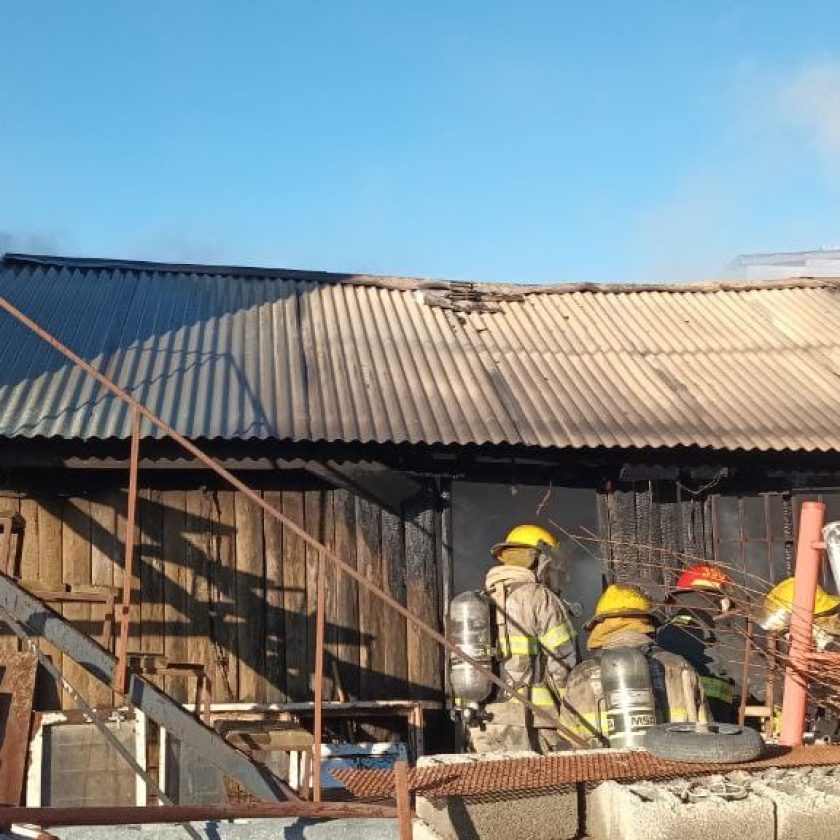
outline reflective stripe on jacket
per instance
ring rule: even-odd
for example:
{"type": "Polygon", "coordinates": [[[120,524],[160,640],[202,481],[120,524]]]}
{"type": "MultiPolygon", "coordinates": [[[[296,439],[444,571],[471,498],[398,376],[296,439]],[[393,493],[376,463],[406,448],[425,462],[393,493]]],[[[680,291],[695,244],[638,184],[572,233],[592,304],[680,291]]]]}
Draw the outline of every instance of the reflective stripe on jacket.
{"type": "Polygon", "coordinates": [[[528,700],[535,705],[544,708],[550,709],[556,707],[557,703],[565,694],[565,689],[561,689],[553,691],[543,683],[535,683],[535,684],[521,688],[516,696],[513,696],[503,703],[492,704],[493,706],[504,705],[505,703],[522,705],[520,701],[520,697],[528,700]]]}
{"type": "Polygon", "coordinates": [[[735,695],[734,684],[728,679],[712,676],[702,676],[699,678],[705,695],[709,699],[718,699],[725,703],[732,703],[735,695]]]}
{"type": "Polygon", "coordinates": [[[499,653],[503,659],[514,655],[521,656],[537,656],[542,650],[553,654],[572,642],[577,634],[566,619],[561,623],[553,626],[545,633],[538,637],[514,633],[509,633],[500,638],[498,644],[499,653]]]}

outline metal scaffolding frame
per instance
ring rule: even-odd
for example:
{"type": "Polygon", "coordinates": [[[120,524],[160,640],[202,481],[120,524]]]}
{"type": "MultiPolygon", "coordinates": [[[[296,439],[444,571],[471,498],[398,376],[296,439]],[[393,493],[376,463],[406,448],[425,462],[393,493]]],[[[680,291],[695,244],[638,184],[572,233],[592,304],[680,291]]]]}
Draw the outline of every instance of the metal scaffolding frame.
{"type": "MultiPolygon", "coordinates": [[[[246,786],[262,798],[294,797],[290,790],[278,789],[278,780],[268,778],[249,760],[165,694],[138,675],[127,673],[129,626],[141,424],[146,420],[317,552],[316,634],[315,649],[312,794],[314,802],[305,811],[311,816],[323,804],[320,775],[323,734],[323,695],[325,628],[325,567],[327,561],[409,622],[430,641],[468,663],[507,695],[516,696],[538,718],[548,719],[548,713],[491,670],[449,641],[442,633],[418,617],[263,498],[254,490],[195,444],[0,295],[0,307],[128,406],[132,412],[125,552],[125,571],[122,599],[117,612],[120,624],[116,658],[5,576],[0,574],[0,604],[35,634],[51,640],[82,665],[89,673],[106,683],[154,718],[163,716],[174,735],[178,727],[184,739],[199,744],[207,756],[231,775],[231,761],[236,767],[235,777],[248,779],[246,786]],[[238,754],[242,760],[231,759],[229,751],[238,754]]],[[[404,816],[409,803],[405,767],[395,770],[395,787],[402,837],[410,837],[410,819],[406,827],[404,816]]],[[[561,727],[561,733],[571,744],[583,746],[578,735],[561,727]]],[[[335,816],[336,810],[325,807],[322,816],[335,816]]]]}

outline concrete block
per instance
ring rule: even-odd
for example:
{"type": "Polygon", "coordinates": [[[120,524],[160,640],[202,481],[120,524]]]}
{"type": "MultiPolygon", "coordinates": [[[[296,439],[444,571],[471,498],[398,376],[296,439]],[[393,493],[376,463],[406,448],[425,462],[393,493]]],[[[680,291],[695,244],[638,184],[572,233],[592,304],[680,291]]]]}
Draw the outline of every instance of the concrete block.
{"type": "Polygon", "coordinates": [[[828,780],[824,777],[802,773],[798,776],[789,776],[778,779],[755,779],[752,784],[752,790],[773,803],[776,815],[776,840],[833,840],[840,835],[840,785],[837,780],[828,780]]]}
{"type": "MultiPolygon", "coordinates": [[[[59,807],[110,805],[134,805],[136,792],[135,773],[97,728],[89,723],[48,726],[44,728],[42,794],[42,804],[59,807]]],[[[119,723],[106,723],[107,727],[130,752],[134,753],[135,721],[123,721],[119,723]]]]}
{"type": "Polygon", "coordinates": [[[664,783],[639,783],[627,785],[608,780],[589,790],[586,797],[586,836],[592,840],[705,840],[745,840],[773,840],[775,823],[773,802],[751,793],[741,800],[730,800],[712,795],[702,801],[686,802],[676,793],[677,787],[664,783]]]}
{"type": "Polygon", "coordinates": [[[445,840],[533,840],[571,840],[579,836],[578,792],[576,784],[548,791],[497,792],[472,796],[452,796],[434,800],[418,795],[416,801],[416,814],[438,835],[445,840]]]}
{"type": "MultiPolygon", "coordinates": [[[[502,838],[508,840],[543,838],[547,840],[568,840],[578,837],[581,825],[578,806],[578,785],[569,785],[547,791],[497,791],[487,794],[468,796],[429,798],[418,795],[416,805],[417,814],[440,837],[449,840],[467,838],[502,838]]],[[[529,751],[472,754],[442,754],[420,757],[417,763],[418,769],[442,766],[507,761],[540,757],[538,753],[529,751]]]]}

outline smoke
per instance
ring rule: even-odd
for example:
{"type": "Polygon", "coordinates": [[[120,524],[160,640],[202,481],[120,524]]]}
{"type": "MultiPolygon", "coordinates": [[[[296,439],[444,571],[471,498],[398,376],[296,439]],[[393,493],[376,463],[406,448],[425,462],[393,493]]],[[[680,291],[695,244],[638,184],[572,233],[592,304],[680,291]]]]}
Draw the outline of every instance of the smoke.
{"type": "Polygon", "coordinates": [[[825,59],[804,64],[781,86],[777,102],[781,119],[804,135],[816,149],[833,161],[840,162],[840,61],[825,59]]]}
{"type": "Polygon", "coordinates": [[[660,197],[659,202],[638,215],[634,229],[633,240],[644,255],[644,274],[638,274],[634,279],[647,282],[680,282],[713,280],[726,274],[726,265],[743,249],[738,233],[744,226],[745,206],[749,202],[742,189],[743,183],[735,183],[728,176],[701,167],[679,181],[660,197]]]}
{"type": "Polygon", "coordinates": [[[16,233],[6,230],[0,230],[0,254],[11,252],[38,254],[59,254],[61,250],[60,245],[60,237],[53,233],[16,233]]]}
{"type": "Polygon", "coordinates": [[[780,69],[753,63],[742,66],[732,78],[729,111],[715,127],[718,153],[706,159],[687,160],[682,178],[674,178],[668,189],[638,215],[633,238],[645,256],[645,279],[675,281],[732,276],[731,261],[739,254],[754,251],[793,251],[813,249],[834,240],[840,213],[832,211],[840,190],[840,59],[820,58],[780,69]],[[817,185],[825,209],[805,215],[798,210],[804,178],[817,185]]]}

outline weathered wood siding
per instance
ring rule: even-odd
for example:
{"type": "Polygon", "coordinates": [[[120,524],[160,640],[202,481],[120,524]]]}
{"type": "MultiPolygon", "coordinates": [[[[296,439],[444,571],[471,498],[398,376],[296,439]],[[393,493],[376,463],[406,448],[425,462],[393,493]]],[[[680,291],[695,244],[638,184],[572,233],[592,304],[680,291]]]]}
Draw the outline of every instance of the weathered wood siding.
{"type": "Polygon", "coordinates": [[[792,573],[797,499],[819,497],[840,508],[840,495],[833,489],[818,490],[773,488],[762,490],[733,486],[716,487],[710,492],[686,491],[682,485],[672,481],[647,481],[613,486],[599,496],[599,532],[603,541],[601,554],[605,577],[611,581],[640,583],[653,595],[661,595],[672,585],[680,569],[693,563],[708,561],[721,565],[734,581],[755,597],[761,597],[773,583],[792,573]]]}
{"type": "MultiPolygon", "coordinates": [[[[136,541],[132,650],[165,655],[172,662],[203,662],[210,671],[216,701],[272,701],[312,699],[314,656],[317,552],[236,491],[181,486],[149,486],[141,480],[136,541]]],[[[424,619],[440,627],[438,543],[439,515],[429,503],[396,514],[344,490],[289,486],[288,482],[261,491],[265,499],[424,619]]],[[[350,697],[440,699],[442,660],[434,645],[406,626],[405,619],[328,564],[326,688],[335,693],[334,673],[350,697]]],[[[20,511],[27,521],[18,561],[20,578],[50,583],[122,585],[126,497],[123,487],[63,495],[40,491],[5,495],[0,507],[20,511]]],[[[68,677],[99,705],[112,704],[111,692],[59,657],[68,677]]],[[[92,634],[100,633],[102,608],[65,604],[64,614],[92,634]]],[[[166,676],[166,689],[182,700],[193,699],[192,680],[166,676]]],[[[38,699],[43,709],[58,706],[56,688],[44,685],[38,699]]],[[[2,643],[15,645],[7,635],[2,643]]]]}
{"type": "Polygon", "coordinates": [[[663,592],[672,581],[674,569],[683,566],[688,558],[711,559],[713,552],[711,537],[711,518],[707,514],[708,501],[681,493],[674,481],[641,481],[611,486],[608,492],[599,493],[598,502],[599,531],[602,540],[601,553],[605,576],[610,581],[638,583],[656,595],[663,592]]]}

